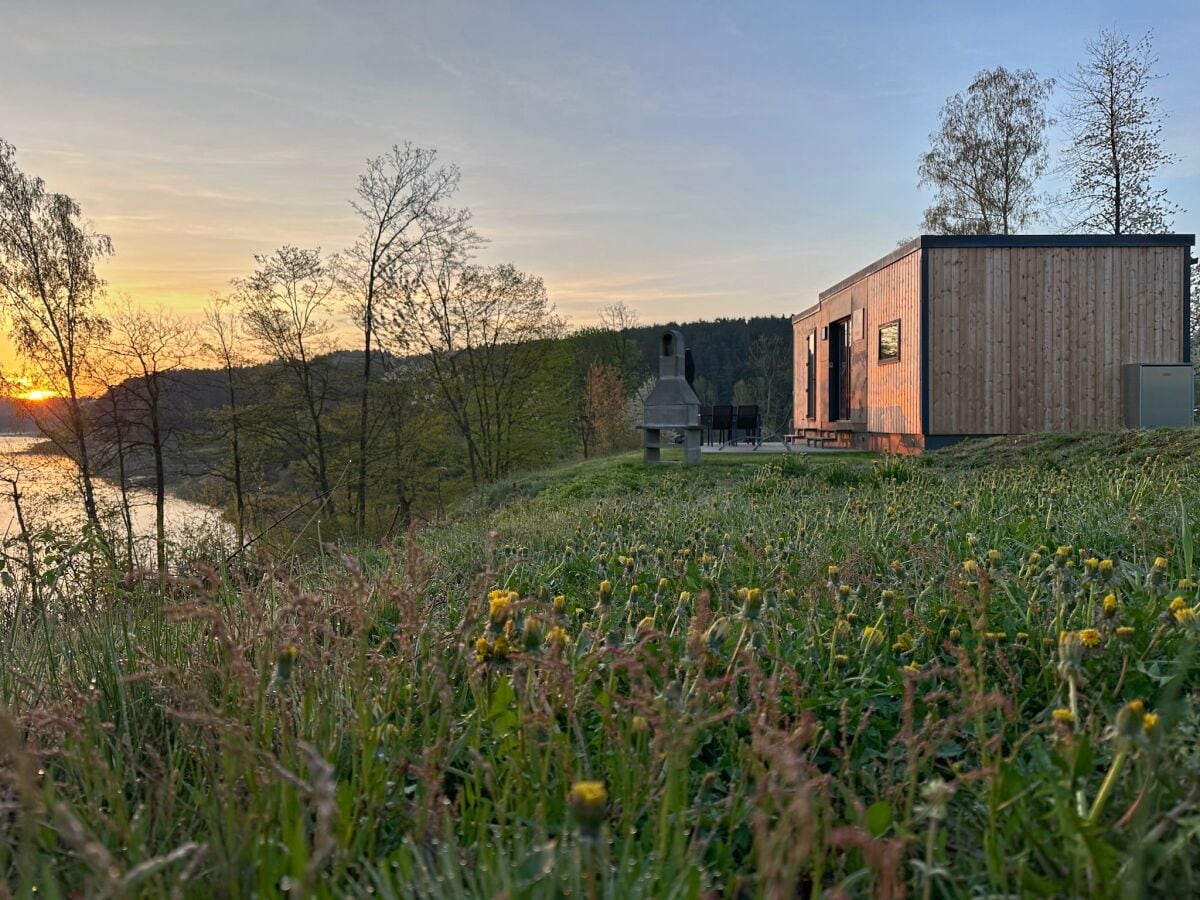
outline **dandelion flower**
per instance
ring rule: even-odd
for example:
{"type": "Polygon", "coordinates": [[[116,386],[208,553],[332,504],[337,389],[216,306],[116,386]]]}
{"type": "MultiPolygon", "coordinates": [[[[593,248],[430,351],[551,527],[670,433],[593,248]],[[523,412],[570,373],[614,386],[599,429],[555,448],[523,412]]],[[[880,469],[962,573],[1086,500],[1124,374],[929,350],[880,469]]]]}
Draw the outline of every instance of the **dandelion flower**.
{"type": "Polygon", "coordinates": [[[874,648],[879,646],[883,643],[884,637],[882,632],[873,626],[865,626],[863,633],[863,639],[866,645],[870,648],[874,648]]]}
{"type": "Polygon", "coordinates": [[[977,565],[973,559],[967,559],[962,564],[962,570],[969,576],[975,576],[977,569],[977,565]]]}
{"type": "Polygon", "coordinates": [[[647,732],[649,728],[648,722],[644,716],[638,715],[633,715],[631,722],[631,728],[634,734],[643,734],[647,732]]]}
{"type": "Polygon", "coordinates": [[[489,593],[488,601],[489,605],[489,611],[488,615],[490,624],[496,628],[502,627],[507,620],[511,611],[511,605],[510,594],[506,591],[496,590],[489,593]]]}
{"type": "Polygon", "coordinates": [[[1115,594],[1110,593],[1104,597],[1102,604],[1103,616],[1110,618],[1116,614],[1118,606],[1118,602],[1115,594]]]}
{"type": "Polygon", "coordinates": [[[565,605],[565,596],[560,594],[553,597],[552,604],[555,612],[563,612],[565,605]]]}
{"type": "Polygon", "coordinates": [[[612,591],[612,583],[607,579],[603,579],[599,585],[599,593],[602,602],[606,602],[611,597],[612,591]]]}
{"type": "Polygon", "coordinates": [[[486,663],[491,654],[491,645],[486,637],[479,637],[475,643],[475,651],[478,663],[486,663]]]}
{"type": "Polygon", "coordinates": [[[1088,628],[1080,631],[1078,635],[1080,642],[1089,649],[1097,647],[1101,642],[1102,637],[1099,631],[1093,628],[1088,628]]]}
{"type": "Polygon", "coordinates": [[[1177,613],[1187,607],[1187,602],[1182,596],[1178,596],[1173,599],[1169,605],[1169,610],[1173,613],[1177,613]]]}
{"type": "Polygon", "coordinates": [[[1066,724],[1071,724],[1075,722],[1075,715],[1069,708],[1061,707],[1053,710],[1051,715],[1054,721],[1066,724]]]}
{"type": "Polygon", "coordinates": [[[1142,722],[1142,727],[1145,732],[1152,732],[1158,725],[1160,716],[1153,712],[1148,712],[1143,715],[1142,722]]]}
{"type": "Polygon", "coordinates": [[[560,626],[556,625],[547,632],[546,639],[546,643],[550,650],[556,653],[560,652],[570,644],[570,639],[564,629],[560,626]]]}
{"type": "Polygon", "coordinates": [[[573,784],[568,794],[567,801],[573,815],[585,833],[590,836],[595,836],[604,820],[608,799],[604,784],[599,781],[580,781],[573,784]]]}
{"type": "Polygon", "coordinates": [[[1135,628],[1128,626],[1121,626],[1116,629],[1115,633],[1118,638],[1123,641],[1128,641],[1132,639],[1135,633],[1135,628]]]}
{"type": "Polygon", "coordinates": [[[535,649],[541,645],[543,637],[543,629],[541,623],[537,618],[531,616],[525,619],[522,631],[522,640],[526,649],[535,649]]]}

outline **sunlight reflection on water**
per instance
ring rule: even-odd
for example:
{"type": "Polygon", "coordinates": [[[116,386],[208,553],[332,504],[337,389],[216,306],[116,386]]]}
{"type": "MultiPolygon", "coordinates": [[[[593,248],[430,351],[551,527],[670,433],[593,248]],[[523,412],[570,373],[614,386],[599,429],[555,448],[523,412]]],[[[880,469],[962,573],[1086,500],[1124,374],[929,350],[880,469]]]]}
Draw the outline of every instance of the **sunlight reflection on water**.
{"type": "MultiPolygon", "coordinates": [[[[0,538],[14,537],[19,531],[12,496],[11,478],[16,478],[27,526],[33,531],[47,526],[77,531],[84,521],[83,501],[76,470],[72,462],[63,456],[26,452],[41,439],[23,435],[0,435],[0,538]]],[[[229,535],[232,531],[216,509],[167,494],[165,509],[168,540],[188,542],[202,535],[229,535]]],[[[142,487],[130,488],[131,516],[135,537],[144,554],[154,535],[155,514],[153,490],[142,487]]],[[[95,483],[96,500],[107,526],[124,533],[120,512],[120,492],[115,484],[97,479],[95,483]]]]}

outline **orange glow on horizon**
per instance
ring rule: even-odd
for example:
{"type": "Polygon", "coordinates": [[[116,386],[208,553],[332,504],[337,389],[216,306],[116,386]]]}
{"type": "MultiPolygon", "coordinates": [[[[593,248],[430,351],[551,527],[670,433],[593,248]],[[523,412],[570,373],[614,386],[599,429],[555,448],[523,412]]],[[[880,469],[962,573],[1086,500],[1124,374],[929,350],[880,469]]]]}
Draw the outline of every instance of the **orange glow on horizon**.
{"type": "Polygon", "coordinates": [[[25,401],[39,403],[57,396],[55,391],[43,389],[31,389],[16,395],[17,399],[25,401]]]}

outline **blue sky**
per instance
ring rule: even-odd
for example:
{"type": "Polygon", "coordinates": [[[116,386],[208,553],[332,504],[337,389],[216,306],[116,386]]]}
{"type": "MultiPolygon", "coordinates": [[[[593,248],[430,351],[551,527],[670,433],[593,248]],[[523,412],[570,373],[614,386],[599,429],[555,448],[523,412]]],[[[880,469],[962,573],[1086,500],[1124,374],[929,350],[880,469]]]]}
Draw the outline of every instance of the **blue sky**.
{"type": "Polygon", "coordinates": [[[459,201],[473,209],[478,229],[491,240],[482,256],[541,274],[560,309],[575,323],[594,322],[599,305],[624,299],[647,321],[791,313],[811,303],[816,293],[916,233],[928,196],[917,190],[915,165],[946,95],[964,89],[977,69],[1002,64],[1058,77],[1069,72],[1100,27],[1156,33],[1167,148],[1183,157],[1160,181],[1186,210],[1175,230],[1195,232],[1200,224],[1200,30],[1195,3],[929,3],[373,2],[43,2],[10,5],[0,37],[0,135],[18,146],[22,166],[79,199],[96,225],[113,236],[118,254],[105,270],[113,287],[141,301],[192,309],[252,266],[252,256],[286,242],[335,250],[350,244],[356,229],[348,201],[364,158],[405,140],[434,148],[464,171],[459,201]]]}

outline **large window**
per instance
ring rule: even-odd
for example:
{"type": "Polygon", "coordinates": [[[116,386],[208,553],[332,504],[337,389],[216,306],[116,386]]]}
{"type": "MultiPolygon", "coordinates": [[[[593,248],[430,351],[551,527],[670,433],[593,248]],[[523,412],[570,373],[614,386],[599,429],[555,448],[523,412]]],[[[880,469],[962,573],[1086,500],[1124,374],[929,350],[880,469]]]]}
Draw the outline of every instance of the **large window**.
{"type": "Polygon", "coordinates": [[[816,331],[812,330],[808,335],[806,345],[807,352],[806,385],[806,417],[810,420],[816,420],[816,386],[817,382],[816,363],[816,331]]]}
{"type": "Polygon", "coordinates": [[[894,362],[900,360],[901,344],[901,320],[895,320],[880,326],[878,344],[878,362],[894,362]]]}

